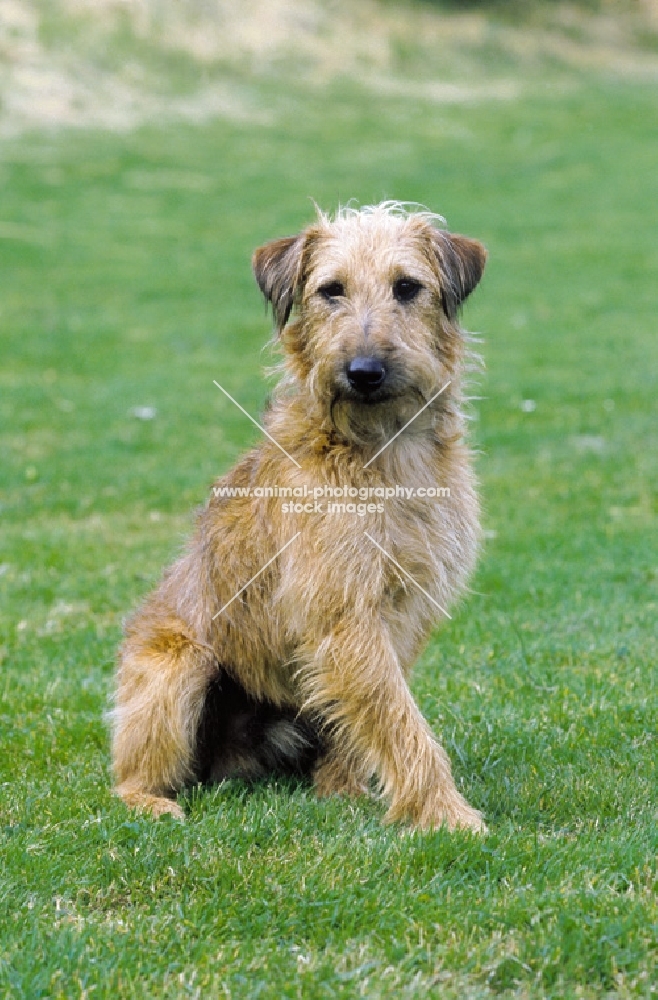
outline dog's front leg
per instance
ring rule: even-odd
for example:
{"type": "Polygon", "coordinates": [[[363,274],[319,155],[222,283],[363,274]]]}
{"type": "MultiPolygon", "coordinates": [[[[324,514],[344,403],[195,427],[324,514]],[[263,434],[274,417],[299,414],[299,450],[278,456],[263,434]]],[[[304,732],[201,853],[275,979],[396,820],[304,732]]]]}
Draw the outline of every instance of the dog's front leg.
{"type": "Polygon", "coordinates": [[[331,730],[334,756],[344,745],[346,757],[361,760],[364,772],[373,771],[379,778],[383,793],[389,802],[387,821],[408,820],[415,828],[430,829],[445,825],[449,828],[485,829],[481,815],[468,804],[455,786],[447,756],[435,739],[411,696],[386,629],[380,618],[373,613],[371,619],[346,615],[332,631],[317,642],[307,641],[303,655],[304,665],[300,673],[306,704],[326,720],[331,730]]]}

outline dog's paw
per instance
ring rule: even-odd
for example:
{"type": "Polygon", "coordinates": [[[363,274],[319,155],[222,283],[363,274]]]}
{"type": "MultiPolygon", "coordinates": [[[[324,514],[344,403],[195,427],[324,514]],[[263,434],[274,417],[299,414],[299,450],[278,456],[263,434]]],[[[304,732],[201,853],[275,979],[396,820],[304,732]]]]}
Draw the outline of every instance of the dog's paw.
{"type": "Polygon", "coordinates": [[[153,818],[157,818],[168,815],[178,820],[185,821],[185,813],[182,807],[176,801],[164,798],[153,798],[155,799],[144,808],[153,818]]]}
{"type": "Polygon", "coordinates": [[[414,830],[427,831],[445,828],[450,831],[459,830],[469,830],[476,833],[484,834],[488,832],[483,818],[480,812],[470,806],[458,792],[448,797],[443,796],[416,804],[407,803],[405,807],[398,803],[390,808],[385,818],[386,822],[407,821],[414,830]]]}
{"type": "Polygon", "coordinates": [[[470,830],[476,833],[485,834],[489,831],[480,812],[468,805],[467,801],[463,800],[458,808],[454,808],[447,811],[445,817],[440,825],[446,825],[449,830],[461,829],[470,830]]]}
{"type": "Polygon", "coordinates": [[[153,818],[169,815],[178,820],[185,820],[185,813],[181,806],[174,800],[163,796],[158,796],[123,785],[116,788],[115,792],[129,807],[151,816],[153,818]]]}

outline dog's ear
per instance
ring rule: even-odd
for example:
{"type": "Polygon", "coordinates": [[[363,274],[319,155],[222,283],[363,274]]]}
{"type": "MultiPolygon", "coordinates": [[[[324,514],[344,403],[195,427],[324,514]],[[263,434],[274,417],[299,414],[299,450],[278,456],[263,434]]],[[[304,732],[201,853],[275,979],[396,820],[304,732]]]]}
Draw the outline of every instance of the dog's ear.
{"type": "Polygon", "coordinates": [[[479,241],[461,235],[448,233],[437,229],[434,234],[434,246],[442,277],[443,291],[443,305],[447,316],[451,319],[455,318],[458,308],[479,283],[483,273],[487,257],[487,251],[479,241]]]}
{"type": "Polygon", "coordinates": [[[283,329],[290,315],[301,279],[302,261],[302,252],[305,240],[305,233],[301,235],[281,238],[267,243],[255,251],[252,258],[253,271],[257,282],[267,301],[271,303],[276,324],[279,332],[283,329]]]}

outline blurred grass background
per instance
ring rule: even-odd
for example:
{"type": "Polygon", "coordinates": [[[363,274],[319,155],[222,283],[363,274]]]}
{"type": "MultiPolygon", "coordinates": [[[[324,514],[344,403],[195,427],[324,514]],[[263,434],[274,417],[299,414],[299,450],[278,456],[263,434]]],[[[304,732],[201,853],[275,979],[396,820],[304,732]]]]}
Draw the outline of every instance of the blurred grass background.
{"type": "Polygon", "coordinates": [[[551,3],[233,2],[0,1],[0,406],[2,551],[0,555],[0,835],[0,995],[8,997],[328,997],[653,997],[658,979],[656,759],[656,463],[658,70],[655,3],[551,3]],[[111,798],[106,710],[121,620],[180,548],[210,484],[259,435],[211,383],[216,377],[254,414],[266,398],[267,319],[248,264],[254,246],[299,228],[312,216],[311,196],[328,210],[345,200],[414,199],[445,215],[451,228],[483,239],[491,252],[487,275],[465,311],[465,325],[483,333],[486,363],[472,422],[488,539],[472,594],[427,648],[414,675],[414,693],[451,754],[458,778],[492,827],[486,841],[442,833],[412,838],[382,827],[377,803],[316,802],[305,787],[274,782],[250,791],[233,784],[190,797],[187,827],[138,819],[111,798]]]}

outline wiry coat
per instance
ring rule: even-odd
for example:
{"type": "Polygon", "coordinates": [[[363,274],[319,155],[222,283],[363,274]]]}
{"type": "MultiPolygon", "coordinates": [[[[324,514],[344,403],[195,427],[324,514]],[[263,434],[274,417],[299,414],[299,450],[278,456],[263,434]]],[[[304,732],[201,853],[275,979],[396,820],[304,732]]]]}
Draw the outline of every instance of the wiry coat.
{"type": "Polygon", "coordinates": [[[332,220],[322,215],[302,234],[269,243],[254,253],[255,276],[274,313],[284,355],[284,374],[263,422],[271,438],[252,451],[216,485],[251,489],[251,496],[214,496],[200,514],[192,544],[128,624],[119,667],[114,722],[114,761],[118,793],[132,806],[183,815],[173,796],[187,784],[233,776],[252,778],[274,771],[312,774],[319,794],[364,792],[374,775],[388,803],[388,820],[405,819],[423,828],[441,825],[482,828],[481,819],[456,790],[446,755],[435,740],[411,696],[405,677],[436,621],[462,591],[476,559],[478,509],[469,453],[462,439],[461,386],[466,338],[457,321],[457,308],[479,281],[487,255],[478,242],[437,229],[435,217],[388,204],[360,210],[344,209],[332,220]],[[305,486],[438,487],[450,492],[438,502],[419,498],[387,500],[383,511],[356,514],[284,513],[280,496],[253,495],[256,488],[305,486]],[[377,389],[355,387],[351,365],[364,359],[382,373],[377,389]]]}

